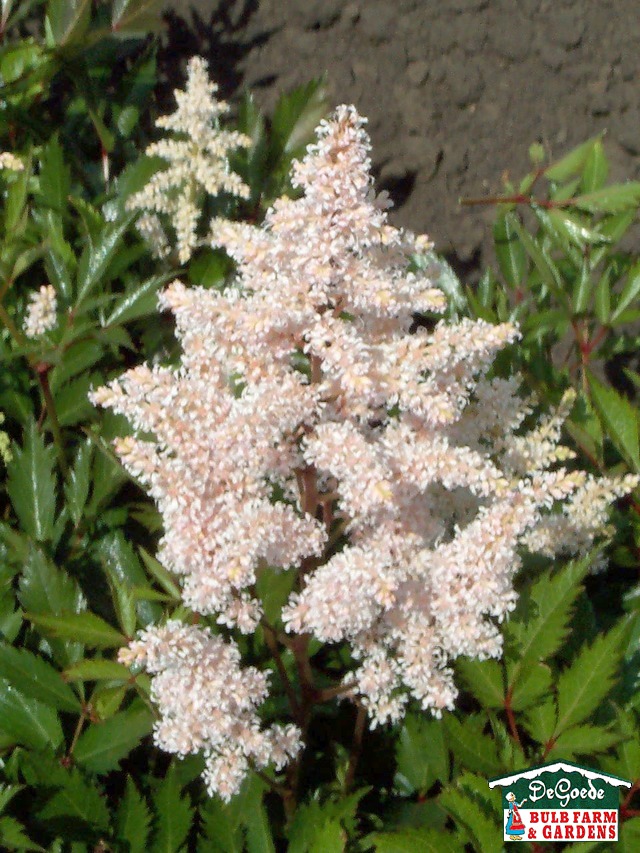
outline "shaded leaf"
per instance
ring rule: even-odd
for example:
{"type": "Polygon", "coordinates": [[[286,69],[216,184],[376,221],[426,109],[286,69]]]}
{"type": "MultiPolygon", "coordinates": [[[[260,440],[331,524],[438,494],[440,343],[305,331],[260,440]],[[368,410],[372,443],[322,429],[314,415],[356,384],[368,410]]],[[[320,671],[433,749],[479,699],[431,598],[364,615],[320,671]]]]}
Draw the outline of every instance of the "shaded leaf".
{"type": "Polygon", "coordinates": [[[39,178],[40,188],[43,198],[44,204],[51,207],[59,213],[66,209],[68,195],[70,188],[70,170],[65,161],[63,150],[57,138],[53,137],[44,148],[42,153],[39,178]]]}
{"type": "Polygon", "coordinates": [[[444,719],[444,725],[447,738],[446,743],[452,751],[456,759],[463,767],[490,777],[497,774],[500,768],[495,741],[483,733],[484,721],[481,717],[468,716],[461,722],[452,714],[448,714],[444,719]]]}
{"type": "Polygon", "coordinates": [[[396,762],[397,766],[395,784],[400,784],[404,790],[423,792],[429,789],[437,779],[447,780],[449,773],[449,764],[448,755],[443,735],[443,726],[441,721],[430,719],[414,714],[407,714],[396,745],[396,762]]]}
{"type": "Polygon", "coordinates": [[[58,710],[80,713],[81,702],[63,679],[61,673],[40,657],[26,650],[4,645],[0,647],[0,677],[5,679],[16,687],[26,696],[39,701],[58,710]]]}
{"type": "Polygon", "coordinates": [[[78,270],[78,285],[76,308],[80,305],[98,284],[103,283],[109,267],[121,245],[123,237],[135,217],[132,213],[115,223],[106,225],[97,242],[91,244],[85,249],[81,258],[78,270]]]}
{"type": "Polygon", "coordinates": [[[7,490],[17,516],[24,530],[37,541],[47,541],[52,536],[55,518],[56,492],[56,480],[54,472],[54,449],[50,446],[46,446],[42,436],[38,431],[34,421],[30,421],[24,436],[23,448],[14,447],[13,457],[8,466],[8,475],[7,490]]]}
{"type": "Polygon", "coordinates": [[[505,692],[503,668],[497,661],[491,659],[483,661],[463,657],[456,660],[456,669],[463,683],[485,708],[502,708],[504,704],[504,696],[505,692]]]}
{"type": "Polygon", "coordinates": [[[640,471],[640,454],[637,415],[635,407],[623,396],[614,389],[601,383],[593,374],[588,373],[589,385],[594,406],[604,424],[607,428],[615,446],[636,471],[640,471]]]}
{"type": "Polygon", "coordinates": [[[128,290],[118,301],[112,311],[105,320],[104,325],[109,326],[116,324],[123,324],[158,311],[157,298],[158,289],[171,278],[172,274],[166,274],[152,277],[128,290]]]}
{"type": "Polygon", "coordinates": [[[512,223],[517,215],[510,211],[498,213],[493,229],[494,246],[499,266],[506,283],[513,288],[521,287],[524,283],[527,274],[528,266],[527,254],[512,223]]]}
{"type": "Polygon", "coordinates": [[[91,0],[49,0],[47,7],[46,28],[53,45],[60,46],[68,45],[79,41],[85,34],[89,25],[91,9],[91,0]]]}
{"type": "Polygon", "coordinates": [[[0,679],[0,730],[14,742],[36,749],[44,749],[50,746],[56,748],[63,742],[63,732],[56,711],[32,698],[28,698],[5,679],[0,679]]]}
{"type": "Polygon", "coordinates": [[[120,761],[141,743],[142,739],[151,733],[153,719],[149,710],[138,706],[116,714],[104,722],[95,723],[85,730],[78,740],[73,755],[78,763],[94,773],[106,773],[117,768],[120,761]]]}
{"type": "Polygon", "coordinates": [[[613,184],[598,190],[575,197],[573,202],[576,207],[591,212],[598,212],[615,213],[636,207],[640,201],[640,182],[629,182],[622,184],[613,184]]]}
{"type": "Polygon", "coordinates": [[[118,839],[126,844],[128,853],[145,853],[148,849],[148,840],[150,831],[151,817],[149,808],[145,799],[139,792],[132,778],[128,775],[125,793],[119,804],[116,816],[116,831],[118,839]]]}
{"type": "Polygon", "coordinates": [[[557,652],[567,635],[573,605],[582,588],[581,583],[590,565],[590,558],[570,562],[560,572],[543,574],[520,598],[516,612],[505,628],[508,652],[508,683],[511,690],[523,673],[530,669],[534,663],[545,660],[557,652]]]}
{"type": "Polygon", "coordinates": [[[75,526],[79,526],[88,497],[90,485],[90,473],[93,450],[93,446],[86,440],[78,446],[73,464],[70,469],[64,488],[67,508],[75,526]]]}
{"type": "Polygon", "coordinates": [[[129,681],[132,677],[130,670],[125,666],[116,661],[92,658],[80,661],[67,668],[64,672],[64,678],[69,681],[85,681],[116,680],[129,681]]]}
{"type": "Polygon", "coordinates": [[[111,26],[114,34],[129,37],[145,35],[150,32],[158,32],[162,27],[162,19],[161,12],[164,5],[163,0],[114,0],[112,8],[111,26]]]}
{"type": "Polygon", "coordinates": [[[151,849],[154,853],[176,853],[184,843],[189,832],[193,816],[193,810],[188,795],[182,792],[177,779],[175,764],[172,764],[154,798],[154,804],[157,816],[156,830],[151,849]]]}
{"type": "Polygon", "coordinates": [[[600,136],[593,138],[578,146],[571,151],[559,160],[544,169],[544,174],[550,181],[559,182],[565,181],[569,178],[582,172],[590,154],[594,147],[600,140],[600,136]]]}
{"type": "Polygon", "coordinates": [[[560,734],[548,755],[555,760],[560,757],[570,759],[577,755],[588,756],[606,751],[621,740],[620,734],[602,727],[588,724],[584,724],[569,729],[560,734]]]}
{"type": "Polygon", "coordinates": [[[454,816],[458,823],[466,829],[476,849],[486,853],[503,853],[502,825],[487,815],[473,797],[465,795],[461,790],[450,788],[441,793],[440,802],[444,808],[454,816]]]}
{"type": "Polygon", "coordinates": [[[572,664],[561,673],[557,681],[558,701],[558,719],[555,732],[556,736],[572,726],[587,720],[611,691],[624,649],[624,643],[629,630],[629,622],[626,618],[605,635],[598,636],[591,646],[585,646],[572,664]]]}
{"type": "Polygon", "coordinates": [[[41,630],[52,637],[77,641],[91,648],[118,648],[127,644],[127,638],[97,615],[89,612],[84,612],[59,616],[38,615],[31,613],[25,614],[25,618],[29,620],[41,630]]]}
{"type": "Polygon", "coordinates": [[[378,832],[368,835],[364,840],[367,844],[372,844],[376,853],[463,853],[464,847],[453,839],[450,833],[439,832],[434,829],[424,828],[420,829],[406,828],[391,832],[378,832]]]}
{"type": "MultiPolygon", "coordinates": [[[[65,832],[65,839],[70,839],[73,826],[78,822],[105,831],[109,824],[109,814],[107,804],[97,787],[84,777],[76,767],[68,771],[61,768],[53,772],[46,765],[42,768],[50,772],[40,780],[43,786],[56,785],[58,790],[37,813],[39,820],[45,820],[56,825],[65,832]]],[[[83,836],[82,832],[73,834],[83,836]]]]}

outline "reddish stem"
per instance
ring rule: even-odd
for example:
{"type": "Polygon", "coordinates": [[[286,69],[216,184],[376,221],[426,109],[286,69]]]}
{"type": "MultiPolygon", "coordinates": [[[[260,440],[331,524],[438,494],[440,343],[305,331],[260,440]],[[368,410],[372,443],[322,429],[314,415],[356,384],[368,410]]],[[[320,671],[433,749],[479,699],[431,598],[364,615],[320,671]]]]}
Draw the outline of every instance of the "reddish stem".
{"type": "Polygon", "coordinates": [[[522,744],[512,707],[511,706],[512,692],[510,688],[505,696],[504,707],[507,719],[509,730],[511,735],[518,747],[522,750],[522,744]]]}

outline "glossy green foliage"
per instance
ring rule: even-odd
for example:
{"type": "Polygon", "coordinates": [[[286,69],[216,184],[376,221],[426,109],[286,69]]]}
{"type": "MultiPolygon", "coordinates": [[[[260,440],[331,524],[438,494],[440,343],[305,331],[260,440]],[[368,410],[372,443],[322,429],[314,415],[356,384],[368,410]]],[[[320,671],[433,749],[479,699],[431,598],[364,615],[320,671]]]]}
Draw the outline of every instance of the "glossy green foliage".
{"type": "MultiPolygon", "coordinates": [[[[234,269],[224,253],[201,246],[187,266],[153,260],[124,204],[164,164],[141,154],[154,135],[156,70],[153,34],[160,19],[156,0],[52,1],[0,0],[2,99],[0,106],[0,149],[20,156],[23,171],[0,170],[0,406],[11,443],[12,461],[0,465],[0,849],[139,853],[315,851],[502,851],[501,803],[485,779],[558,757],[576,761],[637,781],[640,765],[638,680],[640,619],[637,555],[640,527],[635,499],[616,509],[614,545],[595,576],[588,560],[570,563],[527,560],[519,585],[519,605],[504,629],[504,659],[458,662],[459,709],[436,720],[411,707],[402,726],[358,734],[356,709],[335,699],[320,704],[310,722],[296,805],[280,799],[281,773],[252,774],[229,806],[205,794],[201,756],[174,759],[152,746],[154,715],[149,678],[118,663],[117,652],[137,631],[168,616],[187,619],[178,580],[155,559],[162,525],[154,505],[115,460],[111,441],[129,430],[124,420],[93,408],[87,392],[142,361],[171,364],[177,353],[170,321],[157,312],[157,292],[175,275],[205,287],[224,287],[234,269]],[[23,326],[31,295],[43,284],[54,286],[58,307],[54,328],[36,338],[26,338],[23,326]],[[32,37],[19,38],[19,25],[27,20],[32,37]]],[[[498,373],[518,370],[546,408],[571,384],[580,392],[566,430],[583,466],[601,472],[639,471],[635,319],[640,318],[640,262],[623,241],[638,215],[638,184],[608,185],[604,144],[596,138],[548,166],[536,148],[534,170],[498,204],[494,230],[497,272],[487,272],[477,288],[463,287],[450,268],[434,256],[414,261],[439,266],[452,314],[519,321],[524,338],[498,362],[498,373]]],[[[291,161],[302,154],[327,108],[321,80],[282,97],[270,117],[262,114],[249,94],[236,101],[229,122],[253,141],[231,163],[250,187],[250,199],[231,208],[212,199],[210,212],[258,222],[274,199],[288,192],[291,161]]],[[[289,649],[275,662],[264,627],[250,637],[237,637],[247,662],[271,671],[271,694],[263,709],[266,723],[288,714],[287,682],[296,685],[296,661],[289,649]]],[[[255,585],[269,624],[278,632],[280,609],[291,591],[292,575],[266,568],[255,585]]],[[[346,648],[314,644],[310,661],[320,691],[350,662],[346,648]]],[[[622,814],[621,849],[636,849],[639,830],[631,799],[622,814]]]]}

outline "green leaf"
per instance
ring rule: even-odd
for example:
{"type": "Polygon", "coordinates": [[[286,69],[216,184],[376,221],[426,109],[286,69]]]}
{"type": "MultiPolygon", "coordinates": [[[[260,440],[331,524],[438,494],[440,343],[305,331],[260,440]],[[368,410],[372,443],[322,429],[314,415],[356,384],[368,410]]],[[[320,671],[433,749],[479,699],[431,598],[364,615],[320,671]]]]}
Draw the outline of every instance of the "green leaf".
{"type": "Polygon", "coordinates": [[[610,322],[611,304],[611,287],[610,280],[612,272],[611,266],[608,266],[603,273],[595,289],[595,302],[594,307],[596,319],[602,324],[606,325],[610,322]]]}
{"type": "Polygon", "coordinates": [[[247,837],[246,838],[246,845],[247,853],[275,853],[275,848],[265,807],[261,798],[254,805],[247,817],[246,822],[247,837]]]}
{"type": "Polygon", "coordinates": [[[125,37],[139,37],[151,32],[159,32],[162,27],[162,19],[161,12],[164,5],[163,0],[114,0],[112,10],[111,27],[114,34],[125,37]]]}
{"type": "Polygon", "coordinates": [[[83,252],[78,269],[78,285],[76,310],[97,285],[104,284],[109,267],[120,248],[124,236],[134,218],[134,214],[129,214],[119,221],[106,226],[97,243],[89,245],[83,252]]]}
{"type": "Polygon", "coordinates": [[[599,189],[604,186],[609,170],[609,165],[604,150],[601,139],[597,139],[588,154],[585,163],[580,187],[582,192],[586,193],[590,193],[599,189]]]}
{"type": "Polygon", "coordinates": [[[527,275],[528,267],[527,254],[513,226],[513,220],[517,218],[515,213],[508,211],[499,213],[493,228],[493,235],[496,255],[501,272],[507,284],[512,288],[520,288],[524,283],[527,275]]]}
{"type": "Polygon", "coordinates": [[[93,447],[88,439],[78,446],[73,464],[69,471],[69,475],[65,484],[65,495],[67,508],[74,524],[77,528],[82,518],[83,513],[88,497],[90,485],[90,473],[93,451],[93,447]]]}
{"type": "Polygon", "coordinates": [[[463,287],[457,275],[445,258],[438,256],[434,251],[428,251],[424,255],[414,256],[414,260],[420,270],[429,270],[435,279],[434,284],[445,294],[449,308],[455,312],[464,311],[467,305],[467,301],[463,287]]]}
{"type": "Polygon", "coordinates": [[[43,197],[44,204],[53,208],[56,212],[61,213],[66,210],[71,181],[69,168],[65,161],[63,150],[57,138],[53,137],[44,148],[41,157],[39,180],[41,193],[43,197]]]}
{"type": "Polygon", "coordinates": [[[550,667],[543,663],[536,663],[521,671],[520,677],[515,681],[511,695],[511,708],[515,711],[526,709],[543,697],[551,692],[553,675],[550,667]]]}
{"type": "Polygon", "coordinates": [[[19,689],[25,696],[39,701],[58,710],[79,713],[81,709],[80,701],[62,677],[61,673],[40,657],[24,649],[20,649],[3,644],[0,648],[0,678],[5,679],[19,689]]]}
{"type": "Polygon", "coordinates": [[[50,384],[54,397],[60,388],[72,378],[94,366],[102,357],[104,353],[103,347],[94,340],[82,340],[70,345],[66,351],[62,360],[55,367],[50,375],[50,384]]]}
{"type": "Polygon", "coordinates": [[[368,835],[364,840],[367,844],[371,844],[377,853],[463,853],[464,847],[453,839],[450,833],[439,832],[435,829],[423,828],[417,829],[405,828],[392,832],[378,832],[368,835]]]}
{"type": "Polygon", "coordinates": [[[182,847],[190,830],[193,817],[193,809],[188,794],[182,793],[177,779],[175,764],[172,764],[154,798],[154,804],[157,817],[156,829],[150,853],[175,853],[182,847]]]}
{"type": "Polygon", "coordinates": [[[140,547],[139,553],[146,568],[152,578],[155,579],[165,592],[172,598],[176,600],[181,599],[181,590],[173,575],[155,558],[150,555],[144,548],[140,547]]]}
{"type": "Polygon", "coordinates": [[[640,846],[640,817],[633,817],[623,822],[620,828],[619,837],[619,841],[616,847],[616,853],[636,853],[640,846]]]}
{"type": "Polygon", "coordinates": [[[25,618],[29,620],[41,630],[52,637],[76,641],[91,648],[118,648],[127,644],[127,638],[97,615],[89,612],[59,616],[49,616],[30,613],[25,614],[25,618]]]}
{"type": "Polygon", "coordinates": [[[558,298],[561,303],[566,305],[568,300],[563,290],[563,283],[562,278],[555,264],[544,248],[529,234],[515,216],[511,223],[514,230],[532,261],[542,281],[558,298]]]}
{"type": "Polygon", "coordinates": [[[629,630],[629,621],[625,618],[613,629],[606,634],[598,637],[591,646],[584,646],[578,656],[569,667],[562,672],[557,682],[558,702],[558,719],[555,732],[556,737],[569,728],[588,719],[609,694],[613,686],[623,653],[625,640],[629,630]]]}
{"type": "MultiPolygon", "coordinates": [[[[99,541],[95,549],[95,554],[111,582],[113,597],[119,608],[121,621],[129,622],[132,614],[125,615],[133,606],[132,590],[136,587],[144,587],[146,583],[146,576],[136,553],[121,531],[113,531],[99,541]],[[127,595],[131,598],[129,602],[127,595]]],[[[149,601],[140,600],[136,607],[139,618],[144,625],[157,620],[161,614],[161,610],[149,601]]],[[[123,628],[128,633],[133,633],[133,629],[123,628]]]]}
{"type": "Polygon", "coordinates": [[[33,538],[38,541],[49,541],[54,530],[56,498],[56,478],[54,472],[54,463],[55,453],[52,447],[45,445],[34,421],[30,421],[24,436],[23,448],[13,448],[13,457],[8,466],[8,477],[7,490],[14,509],[23,529],[33,538]]]}
{"type": "Polygon", "coordinates": [[[91,12],[91,0],[49,0],[47,8],[46,27],[49,42],[56,46],[65,46],[81,40],[86,33],[89,25],[91,12]]]}
{"type": "Polygon", "coordinates": [[[272,135],[278,142],[283,152],[291,157],[296,156],[313,138],[315,129],[327,111],[326,87],[324,78],[318,78],[298,88],[291,93],[281,96],[274,110],[272,121],[272,135]]]}
{"type": "Polygon", "coordinates": [[[484,707],[497,709],[504,707],[504,700],[505,690],[503,668],[497,661],[491,659],[483,661],[467,658],[459,658],[456,663],[456,669],[465,686],[484,707]]]}
{"type": "Polygon", "coordinates": [[[25,833],[23,824],[12,817],[8,816],[4,816],[0,818],[0,845],[2,845],[2,849],[9,850],[32,851],[44,851],[45,849],[31,840],[25,833]]]}
{"type": "Polygon", "coordinates": [[[345,849],[346,836],[339,819],[334,813],[333,803],[322,804],[315,800],[299,805],[290,827],[288,853],[342,853],[345,849]]]}
{"type": "Polygon", "coordinates": [[[640,182],[629,182],[622,184],[613,184],[601,189],[575,197],[573,201],[576,207],[591,212],[617,213],[628,209],[637,207],[640,202],[640,182]]]}
{"type": "Polygon", "coordinates": [[[636,471],[640,471],[640,452],[637,416],[635,408],[628,400],[614,389],[604,385],[592,374],[588,372],[589,385],[594,406],[618,451],[636,471]]]}
{"type": "Polygon", "coordinates": [[[581,264],[579,272],[574,283],[572,303],[573,303],[573,313],[578,314],[586,312],[588,308],[592,289],[592,283],[589,262],[585,259],[581,264]]]}
{"type": "Polygon", "coordinates": [[[581,583],[589,568],[590,560],[586,558],[571,562],[559,572],[543,574],[528,591],[521,595],[516,611],[505,628],[508,685],[511,690],[524,673],[536,663],[545,660],[556,653],[566,638],[573,605],[582,588],[581,583]]]}
{"type": "Polygon", "coordinates": [[[612,323],[635,301],[640,294],[640,262],[638,262],[628,271],[625,285],[619,296],[614,310],[611,316],[612,323]]]}
{"type": "Polygon", "coordinates": [[[476,849],[485,853],[502,853],[503,849],[502,832],[502,825],[487,815],[475,798],[467,795],[460,790],[449,788],[440,795],[440,803],[466,830],[476,849]]]}
{"type": "Polygon", "coordinates": [[[159,288],[170,279],[173,274],[165,274],[152,277],[128,290],[118,301],[112,311],[106,319],[103,325],[108,326],[127,323],[158,311],[157,296],[159,288]]]}
{"type": "Polygon", "coordinates": [[[529,709],[521,719],[521,723],[534,740],[541,744],[547,744],[550,740],[555,729],[557,717],[557,710],[555,702],[550,698],[529,709]]]}
{"type": "Polygon", "coordinates": [[[27,161],[23,170],[17,173],[7,188],[3,206],[4,231],[7,239],[14,236],[23,229],[26,221],[26,206],[28,186],[31,175],[31,162],[27,161]]]}
{"type": "Polygon", "coordinates": [[[452,751],[456,759],[463,767],[490,777],[496,775],[500,768],[495,741],[483,733],[485,722],[481,716],[468,716],[461,722],[453,714],[449,714],[444,717],[444,723],[447,744],[452,751]]]}
{"type": "Polygon", "coordinates": [[[415,714],[407,714],[396,745],[396,760],[397,766],[395,782],[397,788],[400,784],[403,790],[425,792],[438,780],[447,780],[449,773],[449,764],[448,755],[443,735],[443,726],[440,720],[427,719],[415,714]]]}
{"type": "Polygon", "coordinates": [[[190,282],[195,285],[207,288],[221,287],[233,269],[233,265],[228,256],[220,250],[213,250],[209,248],[203,248],[193,257],[189,264],[188,274],[190,282]]]}
{"type": "Polygon", "coordinates": [[[599,244],[609,242],[608,238],[595,229],[585,226],[576,215],[563,210],[553,209],[547,210],[535,209],[536,216],[550,235],[560,247],[570,251],[571,243],[583,251],[587,244],[599,244]]]}
{"type": "Polygon", "coordinates": [[[109,686],[106,684],[100,684],[93,693],[93,701],[96,713],[100,719],[106,720],[113,716],[120,709],[128,691],[128,686],[109,686]]]}
{"type": "Polygon", "coordinates": [[[116,816],[116,831],[118,840],[126,844],[128,853],[145,853],[148,849],[148,841],[150,832],[151,816],[148,805],[144,797],[138,791],[132,778],[128,775],[125,793],[119,804],[116,816]]]}
{"type": "Polygon", "coordinates": [[[245,847],[243,841],[240,823],[231,807],[225,805],[217,798],[210,798],[200,809],[200,819],[201,823],[198,849],[198,853],[244,853],[245,847]]]}
{"type": "Polygon", "coordinates": [[[67,668],[64,672],[64,678],[68,681],[96,681],[105,680],[112,681],[116,680],[129,681],[132,677],[130,670],[125,666],[116,661],[93,658],[80,661],[67,668]]]}
{"type": "Polygon", "coordinates": [[[568,729],[560,735],[547,755],[555,760],[562,758],[570,760],[577,755],[588,756],[605,752],[622,739],[620,734],[602,727],[589,724],[585,724],[568,729]]]}
{"type": "Polygon", "coordinates": [[[635,777],[640,766],[640,736],[638,729],[636,715],[631,711],[624,711],[617,709],[618,727],[624,739],[617,749],[615,756],[606,756],[602,758],[601,765],[605,771],[626,779],[631,779],[635,777]]]}
{"type": "Polygon", "coordinates": [[[85,730],[78,740],[74,752],[74,756],[78,764],[95,773],[106,773],[117,768],[120,761],[139,745],[152,730],[153,718],[147,708],[133,707],[116,714],[103,722],[95,723],[85,730]]]}
{"type": "Polygon", "coordinates": [[[78,831],[77,824],[92,826],[105,831],[109,824],[109,814],[106,800],[95,785],[85,779],[77,768],[73,768],[70,772],[60,769],[43,766],[42,771],[48,770],[46,777],[43,772],[40,784],[45,788],[55,784],[59,789],[37,813],[39,821],[46,821],[51,825],[55,825],[64,832],[65,841],[74,837],[84,837],[82,830],[78,831]]]}
{"type": "Polygon", "coordinates": [[[116,185],[118,209],[123,215],[126,202],[129,197],[142,189],[156,172],[166,169],[168,163],[162,158],[157,156],[151,157],[143,155],[134,162],[127,166],[117,178],[116,185]]]}
{"type": "Polygon", "coordinates": [[[551,181],[556,182],[560,182],[568,180],[569,178],[582,172],[593,148],[600,140],[599,136],[591,139],[581,144],[555,163],[547,167],[544,171],[545,176],[551,181]]]}
{"type": "Polygon", "coordinates": [[[66,612],[79,612],[86,608],[86,601],[77,583],[45,557],[39,550],[33,547],[30,551],[24,566],[19,585],[18,597],[23,607],[32,613],[57,615],[66,612]]]}
{"type": "Polygon", "coordinates": [[[27,697],[6,680],[0,678],[0,731],[11,738],[12,742],[36,749],[44,749],[48,747],[58,748],[63,741],[63,732],[58,716],[54,710],[32,698],[27,697]]]}
{"type": "Polygon", "coordinates": [[[55,402],[59,425],[64,426],[73,426],[81,422],[89,420],[94,410],[88,398],[92,386],[96,381],[89,373],[80,376],[63,386],[55,395],[55,402]]]}

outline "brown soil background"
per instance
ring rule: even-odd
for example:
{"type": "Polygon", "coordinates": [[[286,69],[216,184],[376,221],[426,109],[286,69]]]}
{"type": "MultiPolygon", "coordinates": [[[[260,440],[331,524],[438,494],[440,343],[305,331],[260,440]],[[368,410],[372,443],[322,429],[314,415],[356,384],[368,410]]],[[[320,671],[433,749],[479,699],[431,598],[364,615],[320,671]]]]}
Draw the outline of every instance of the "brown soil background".
{"type": "Polygon", "coordinates": [[[279,94],[326,72],[330,104],[353,103],[368,118],[379,188],[387,188],[396,204],[394,222],[429,234],[460,270],[475,271],[489,260],[491,209],[459,207],[458,199],[500,192],[504,171],[517,179],[529,170],[528,149],[531,142],[540,141],[554,158],[596,133],[604,132],[613,177],[622,180],[640,175],[640,119],[637,75],[640,22],[640,0],[351,0],[192,0],[169,3],[163,60],[175,83],[177,62],[197,52],[207,57],[225,97],[249,87],[268,110],[279,94]]]}

